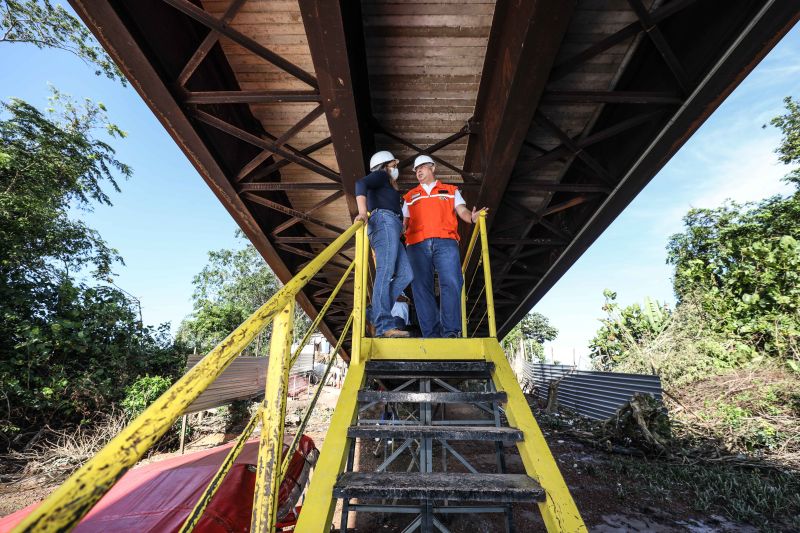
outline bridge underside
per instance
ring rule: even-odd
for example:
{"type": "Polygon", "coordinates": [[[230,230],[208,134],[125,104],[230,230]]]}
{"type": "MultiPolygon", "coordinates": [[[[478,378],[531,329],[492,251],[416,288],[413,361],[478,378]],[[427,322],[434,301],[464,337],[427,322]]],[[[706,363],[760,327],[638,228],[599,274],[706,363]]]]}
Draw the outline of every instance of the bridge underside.
{"type": "MultiPolygon", "coordinates": [[[[507,0],[343,1],[309,0],[69,0],[281,280],[287,281],[350,223],[356,211],[353,183],[365,174],[365,162],[376,147],[392,149],[402,161],[401,187],[415,185],[409,164],[418,152],[430,153],[437,161],[437,175],[444,181],[461,184],[468,204],[490,207],[489,237],[499,336],[504,335],[569,268],[798,19],[800,9],[794,0],[558,0],[519,3],[507,0]]],[[[298,302],[313,318],[352,258],[352,250],[346,250],[309,284],[298,302]]],[[[345,324],[352,306],[352,286],[345,286],[324,321],[323,331],[332,341],[345,324]]],[[[480,285],[469,293],[470,329],[486,336],[486,321],[480,285]]]]}

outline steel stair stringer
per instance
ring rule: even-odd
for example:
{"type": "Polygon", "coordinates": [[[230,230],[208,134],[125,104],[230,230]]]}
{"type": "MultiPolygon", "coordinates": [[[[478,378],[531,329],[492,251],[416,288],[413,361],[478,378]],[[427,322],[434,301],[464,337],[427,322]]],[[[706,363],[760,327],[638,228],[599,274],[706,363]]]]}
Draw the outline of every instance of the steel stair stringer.
{"type": "Polygon", "coordinates": [[[365,376],[365,363],[350,363],[322,448],[320,456],[315,466],[314,471],[295,530],[299,532],[329,532],[336,504],[333,494],[333,489],[339,474],[343,472],[352,443],[347,434],[349,428],[355,419],[357,412],[358,391],[363,387],[365,376]]]}
{"type": "MultiPolygon", "coordinates": [[[[411,361],[432,360],[484,360],[490,363],[490,374],[497,392],[505,395],[505,413],[510,426],[522,432],[523,440],[514,439],[527,474],[541,486],[547,498],[537,503],[548,532],[583,532],[587,530],[554,458],[532,413],[499,342],[493,338],[471,339],[362,339],[364,356],[358,364],[352,360],[304,502],[296,530],[303,532],[329,532],[337,501],[334,491],[341,474],[345,471],[354,441],[347,434],[357,419],[359,391],[363,389],[366,379],[368,361],[378,361],[389,359],[391,354],[402,354],[397,360],[411,361]]],[[[408,427],[408,431],[419,431],[419,428],[408,427]]]]}
{"type": "Polygon", "coordinates": [[[536,421],[500,344],[496,339],[484,339],[485,358],[494,364],[492,375],[497,390],[507,393],[505,413],[510,425],[522,431],[524,439],[516,444],[527,474],[538,482],[545,491],[546,501],[537,503],[548,532],[583,532],[587,531],[576,505],[553,456],[536,421]]]}

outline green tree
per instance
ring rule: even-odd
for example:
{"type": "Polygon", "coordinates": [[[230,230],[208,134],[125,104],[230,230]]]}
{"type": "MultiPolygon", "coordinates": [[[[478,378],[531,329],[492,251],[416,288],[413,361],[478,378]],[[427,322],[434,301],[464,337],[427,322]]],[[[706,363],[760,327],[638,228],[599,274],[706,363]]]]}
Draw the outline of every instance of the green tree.
{"type": "Polygon", "coordinates": [[[518,348],[521,340],[525,350],[526,358],[531,361],[544,361],[544,353],[543,342],[554,340],[558,334],[558,329],[550,325],[548,318],[540,313],[536,312],[531,312],[524,317],[506,336],[501,343],[507,353],[514,353],[518,348]]]}
{"type": "Polygon", "coordinates": [[[110,79],[119,80],[124,86],[127,82],[116,65],[98,44],[83,23],[59,5],[55,5],[49,0],[30,0],[24,1],[0,0],[0,42],[11,43],[29,43],[41,49],[57,49],[69,52],[96,68],[95,74],[104,75],[110,79]]]}
{"type": "MultiPolygon", "coordinates": [[[[795,168],[786,175],[785,181],[795,186],[795,192],[787,196],[774,196],[761,201],[742,204],[729,202],[716,209],[692,209],[684,219],[685,231],[671,237],[668,247],[668,262],[675,266],[675,292],[679,299],[694,298],[700,303],[720,333],[736,339],[749,346],[753,356],[758,352],[783,359],[794,368],[800,364],[800,205],[800,169],[795,168]]],[[[769,123],[779,129],[783,136],[776,150],[780,161],[788,165],[800,163],[800,103],[788,97],[784,100],[786,112],[769,123]]]]}
{"type": "Polygon", "coordinates": [[[607,289],[603,291],[605,302],[602,309],[607,315],[599,321],[603,324],[589,344],[590,354],[594,367],[600,370],[613,370],[627,358],[660,335],[669,324],[672,314],[666,304],[662,304],[649,297],[645,298],[643,306],[636,303],[621,308],[617,301],[617,293],[607,289]]]}
{"type": "MultiPolygon", "coordinates": [[[[193,313],[182,322],[176,339],[186,350],[205,353],[221,341],[278,291],[283,286],[252,244],[248,243],[245,247],[237,250],[227,249],[209,252],[209,262],[194,279],[193,313]]],[[[268,343],[271,330],[270,325],[247,350],[248,355],[268,355],[268,343]]],[[[310,323],[304,312],[297,307],[295,315],[295,340],[306,331],[310,323]]],[[[244,238],[243,234],[239,231],[236,236],[244,238]]]]}
{"type": "MultiPolygon", "coordinates": [[[[786,97],[784,101],[786,113],[772,119],[770,124],[780,130],[783,135],[782,141],[776,151],[779,156],[779,160],[786,165],[796,164],[800,163],[800,102],[794,100],[790,97],[786,97]]],[[[800,168],[794,168],[785,178],[786,181],[800,185],[800,168]]]]}
{"type": "Polygon", "coordinates": [[[56,92],[51,99],[52,109],[45,114],[20,99],[0,104],[0,361],[0,433],[6,440],[0,447],[17,445],[29,430],[36,431],[43,424],[54,426],[77,422],[120,399],[125,387],[142,373],[176,374],[182,363],[174,351],[166,326],[156,329],[142,326],[135,308],[123,292],[107,285],[90,286],[87,281],[104,282],[111,280],[113,265],[123,263],[118,253],[107,245],[95,230],[70,217],[70,209],[89,210],[97,203],[111,205],[105,188],[118,189],[117,180],[132,174],[128,167],[116,159],[113,148],[99,136],[118,138],[125,134],[108,120],[104,106],[87,101],[79,104],[56,92]],[[79,274],[85,281],[74,281],[79,274]]]}
{"type": "Polygon", "coordinates": [[[800,192],[786,198],[776,196],[757,203],[739,204],[730,202],[716,209],[693,209],[684,218],[685,232],[672,236],[668,246],[668,262],[675,266],[674,287],[679,301],[690,297],[698,301],[721,333],[739,339],[756,351],[779,357],[800,360],[800,245],[797,240],[800,230],[800,192]]]}
{"type": "MultiPolygon", "coordinates": [[[[667,262],[674,266],[673,286],[678,300],[676,311],[677,325],[670,333],[672,345],[680,344],[680,353],[694,354],[691,361],[685,360],[674,366],[673,379],[681,380],[680,369],[699,378],[701,373],[740,366],[763,356],[773,357],[800,372],[800,190],[800,170],[794,168],[784,179],[796,188],[792,194],[741,204],[729,201],[714,209],[691,209],[684,218],[684,231],[671,237],[667,246],[667,262]]],[[[591,345],[596,366],[607,369],[616,368],[633,354],[639,367],[660,357],[661,369],[676,361],[677,354],[667,355],[668,348],[652,349],[649,345],[661,334],[646,317],[658,308],[647,303],[643,309],[636,304],[622,309],[615,302],[616,294],[607,291],[605,309],[607,316],[591,345]]],[[[776,151],[781,161],[789,165],[800,163],[800,102],[785,98],[786,113],[770,121],[784,136],[776,151]]]]}

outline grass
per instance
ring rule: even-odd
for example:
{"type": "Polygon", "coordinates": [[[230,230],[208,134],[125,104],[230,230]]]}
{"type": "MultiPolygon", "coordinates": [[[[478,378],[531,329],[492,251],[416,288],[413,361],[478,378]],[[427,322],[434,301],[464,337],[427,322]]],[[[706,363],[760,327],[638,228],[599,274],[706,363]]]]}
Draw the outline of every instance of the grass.
{"type": "Polygon", "coordinates": [[[661,462],[647,462],[627,458],[613,457],[609,467],[621,482],[618,488],[623,491],[635,489],[629,485],[631,481],[652,496],[657,497],[669,505],[669,498],[677,495],[695,511],[705,514],[719,514],[736,521],[752,524],[766,531],[800,531],[800,474],[729,465],[688,464],[684,465],[661,462]]]}

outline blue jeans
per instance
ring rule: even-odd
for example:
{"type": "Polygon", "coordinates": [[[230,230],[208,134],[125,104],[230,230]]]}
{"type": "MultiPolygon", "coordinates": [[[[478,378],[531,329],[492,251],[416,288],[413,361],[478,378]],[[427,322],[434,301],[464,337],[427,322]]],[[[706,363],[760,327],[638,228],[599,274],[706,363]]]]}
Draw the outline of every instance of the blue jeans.
{"type": "Polygon", "coordinates": [[[371,316],[368,317],[375,327],[377,336],[382,336],[387,330],[395,328],[396,323],[390,311],[398,297],[413,279],[412,270],[404,247],[401,242],[402,223],[399,215],[384,209],[377,209],[372,212],[368,222],[368,233],[371,246],[376,256],[376,270],[371,303],[371,316]]]}
{"type": "Polygon", "coordinates": [[[461,291],[463,283],[458,242],[453,239],[431,238],[407,247],[407,252],[414,274],[413,285],[413,297],[423,337],[459,337],[461,330],[461,315],[460,311],[461,291]],[[434,271],[438,273],[440,289],[440,305],[437,306],[434,290],[434,271]]]}

